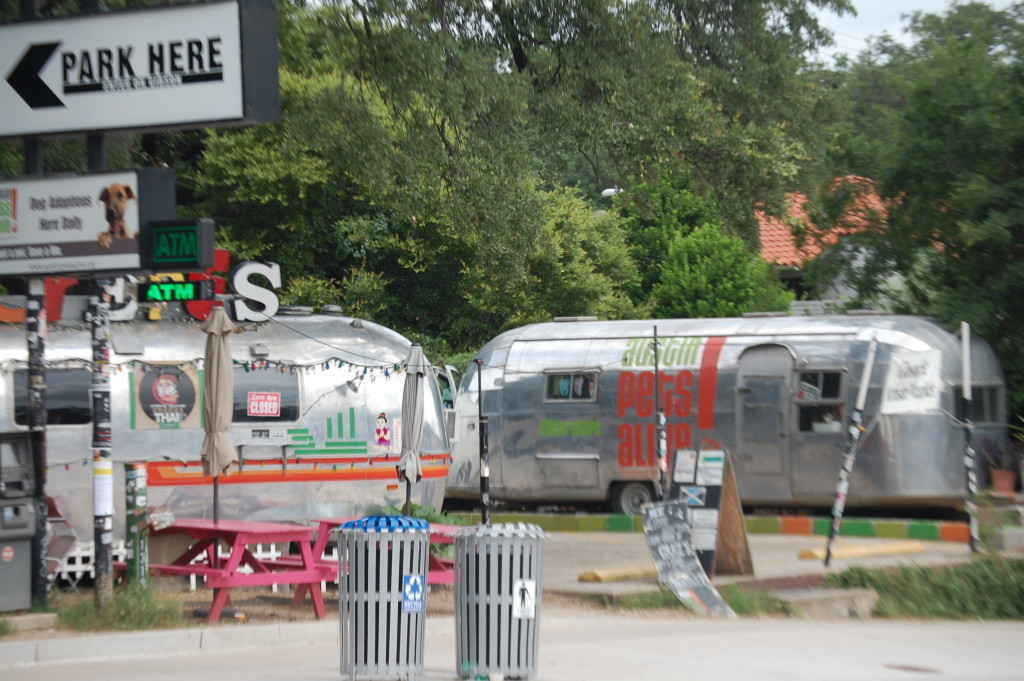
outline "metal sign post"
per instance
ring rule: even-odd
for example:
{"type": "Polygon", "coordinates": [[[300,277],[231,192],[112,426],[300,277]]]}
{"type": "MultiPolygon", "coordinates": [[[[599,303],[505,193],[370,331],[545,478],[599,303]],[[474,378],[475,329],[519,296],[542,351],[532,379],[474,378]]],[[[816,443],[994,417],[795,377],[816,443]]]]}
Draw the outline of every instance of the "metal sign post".
{"type": "Polygon", "coordinates": [[[92,381],[91,392],[93,427],[92,449],[93,475],[94,545],[96,601],[102,605],[111,603],[113,599],[112,556],[114,505],[113,479],[110,380],[109,302],[105,300],[99,282],[94,282],[94,291],[89,300],[89,314],[92,342],[92,381]]]}
{"type": "Polygon", "coordinates": [[[656,428],[656,456],[659,468],[659,496],[663,499],[670,497],[671,483],[669,476],[669,464],[667,452],[666,431],[666,417],[661,407],[660,396],[659,344],[657,332],[657,326],[654,326],[652,346],[654,361],[654,381],[656,428]]]}
{"type": "Polygon", "coordinates": [[[490,524],[489,463],[487,423],[487,417],[483,415],[482,403],[483,399],[482,382],[482,376],[483,364],[481,359],[474,359],[477,366],[478,390],[478,412],[480,456],[480,486],[482,510],[481,517],[482,524],[486,526],[490,524]]]}
{"type": "Polygon", "coordinates": [[[861,435],[865,430],[863,423],[863,413],[866,397],[877,349],[877,340],[872,337],[862,375],[855,408],[850,420],[847,435],[847,452],[841,468],[832,513],[832,518],[824,561],[824,566],[829,567],[836,537],[840,527],[850,484],[850,478],[855,460],[859,440],[861,435]]]}
{"type": "Polygon", "coordinates": [[[978,553],[980,549],[980,536],[975,499],[977,494],[976,455],[972,442],[973,436],[971,363],[970,350],[971,342],[970,325],[966,322],[961,322],[962,374],[962,386],[964,405],[964,423],[965,453],[964,460],[967,490],[967,496],[965,507],[968,516],[969,528],[969,542],[972,553],[978,553]]]}
{"type": "Polygon", "coordinates": [[[47,501],[45,489],[46,469],[46,428],[48,416],[46,406],[46,377],[44,359],[44,352],[47,324],[44,289],[44,282],[40,279],[30,279],[26,304],[26,331],[28,346],[28,420],[31,432],[34,483],[33,500],[35,515],[35,531],[32,544],[32,601],[37,606],[44,608],[49,584],[46,577],[47,501]]]}

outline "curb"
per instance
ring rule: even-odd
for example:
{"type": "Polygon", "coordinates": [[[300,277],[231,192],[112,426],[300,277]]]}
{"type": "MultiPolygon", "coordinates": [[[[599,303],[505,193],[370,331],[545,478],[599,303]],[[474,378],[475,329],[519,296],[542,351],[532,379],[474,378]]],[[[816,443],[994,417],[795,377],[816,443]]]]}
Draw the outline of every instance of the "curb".
{"type": "MultiPolygon", "coordinates": [[[[874,519],[850,517],[843,520],[838,536],[935,541],[966,543],[971,539],[968,523],[959,521],[874,519]]],[[[643,532],[642,518],[638,516],[618,515],[588,515],[562,514],[556,515],[517,513],[491,513],[491,523],[525,523],[537,525],[546,532],[643,532]]],[[[767,534],[828,536],[833,520],[828,516],[745,516],[745,526],[748,534],[767,534]]],[[[450,516],[462,518],[469,524],[478,524],[481,520],[480,513],[454,513],[450,516]]]]}
{"type": "Polygon", "coordinates": [[[230,626],[121,632],[107,632],[57,637],[38,640],[0,642],[0,669],[41,664],[66,664],[99,659],[109,660],[146,658],[261,647],[269,645],[304,644],[312,645],[337,643],[338,623],[332,620],[313,622],[289,623],[235,627],[230,626]]]}

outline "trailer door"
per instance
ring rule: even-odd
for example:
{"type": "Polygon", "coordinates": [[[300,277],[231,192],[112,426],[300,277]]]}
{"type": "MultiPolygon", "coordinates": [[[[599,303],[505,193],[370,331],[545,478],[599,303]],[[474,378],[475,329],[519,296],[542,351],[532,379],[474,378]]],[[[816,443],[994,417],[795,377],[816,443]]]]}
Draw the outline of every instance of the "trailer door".
{"type": "Polygon", "coordinates": [[[737,410],[736,459],[742,482],[743,493],[757,498],[788,499],[791,494],[788,471],[789,449],[788,433],[789,427],[790,384],[793,371],[793,359],[789,349],[779,345],[763,345],[750,348],[740,356],[737,380],[737,410]]]}

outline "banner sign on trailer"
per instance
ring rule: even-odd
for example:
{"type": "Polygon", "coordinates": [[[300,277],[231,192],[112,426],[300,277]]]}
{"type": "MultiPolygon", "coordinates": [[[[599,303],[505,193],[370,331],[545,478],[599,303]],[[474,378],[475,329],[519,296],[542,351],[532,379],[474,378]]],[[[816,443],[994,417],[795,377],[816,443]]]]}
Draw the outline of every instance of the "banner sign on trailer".
{"type": "Polygon", "coordinates": [[[942,390],[940,371],[941,363],[941,353],[938,349],[922,352],[893,352],[883,391],[882,402],[880,411],[884,414],[918,414],[935,413],[940,410],[940,397],[942,390]]]}
{"type": "Polygon", "coordinates": [[[0,112],[0,138],[75,133],[102,130],[199,127],[273,121],[279,118],[276,17],[273,0],[243,0],[163,7],[0,25],[0,112]]]}
{"type": "Polygon", "coordinates": [[[131,273],[139,271],[141,265],[138,236],[141,225],[149,221],[175,218],[174,170],[154,168],[54,178],[37,178],[0,181],[0,276],[43,276],[51,274],[87,274],[105,272],[131,273]]]}

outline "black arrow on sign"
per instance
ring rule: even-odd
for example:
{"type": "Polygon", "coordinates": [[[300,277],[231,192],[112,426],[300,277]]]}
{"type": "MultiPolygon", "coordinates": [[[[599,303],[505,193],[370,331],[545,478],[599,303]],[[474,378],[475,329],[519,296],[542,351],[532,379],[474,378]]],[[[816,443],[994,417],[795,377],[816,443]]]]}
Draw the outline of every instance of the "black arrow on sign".
{"type": "Polygon", "coordinates": [[[62,107],[66,106],[58,97],[43,81],[38,75],[61,43],[56,43],[31,44],[21,59],[7,77],[7,81],[19,96],[33,109],[51,107],[62,107]]]}

